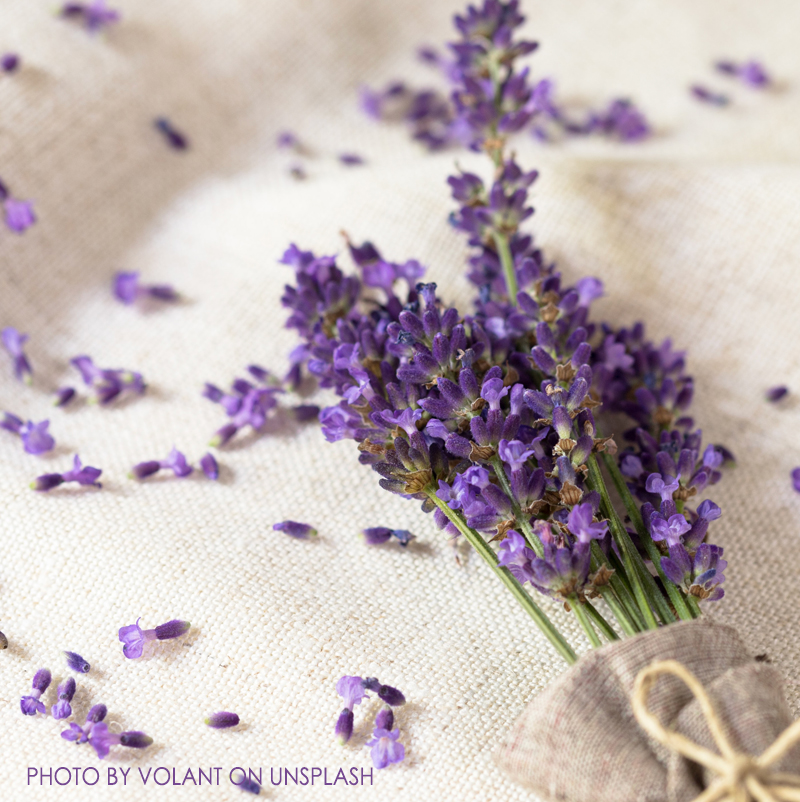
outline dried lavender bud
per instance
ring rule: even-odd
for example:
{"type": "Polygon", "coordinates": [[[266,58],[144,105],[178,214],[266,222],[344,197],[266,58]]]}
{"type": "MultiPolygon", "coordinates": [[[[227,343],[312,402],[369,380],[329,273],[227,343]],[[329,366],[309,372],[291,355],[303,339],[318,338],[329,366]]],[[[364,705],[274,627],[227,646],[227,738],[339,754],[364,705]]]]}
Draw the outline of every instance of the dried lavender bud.
{"type": "Polygon", "coordinates": [[[740,64],[730,61],[720,61],[715,64],[716,69],[720,72],[724,74],[739,78],[745,84],[753,88],[761,89],[770,85],[771,80],[766,70],[761,63],[755,60],[740,64]]]}
{"type": "Polygon", "coordinates": [[[240,721],[239,717],[236,713],[221,711],[213,714],[205,719],[205,724],[213,728],[218,729],[229,728],[238,725],[240,721]]]}
{"type": "Polygon", "coordinates": [[[21,698],[20,706],[23,714],[30,716],[36,715],[37,713],[46,714],[46,709],[44,704],[40,700],[42,694],[46,691],[50,684],[51,680],[51,672],[47,669],[39,669],[35,674],[32,683],[32,693],[21,698]]]}
{"type": "Polygon", "coordinates": [[[169,302],[177,301],[179,297],[176,291],[169,285],[145,285],[140,282],[138,272],[117,272],[114,277],[112,287],[114,296],[123,304],[130,305],[140,298],[147,297],[169,302]]]}
{"type": "Polygon", "coordinates": [[[76,690],[76,683],[74,678],[70,677],[58,687],[58,702],[51,707],[51,715],[57,720],[68,718],[72,713],[71,702],[76,690]]]}
{"type": "Polygon", "coordinates": [[[721,93],[716,93],[704,86],[696,84],[690,87],[691,94],[697,99],[708,104],[723,107],[730,103],[728,96],[721,93]]]}
{"type": "Polygon", "coordinates": [[[375,729],[379,729],[392,730],[394,725],[394,714],[392,708],[387,706],[381,709],[378,713],[375,720],[375,729]]]}
{"type": "Polygon", "coordinates": [[[217,480],[219,476],[219,470],[217,461],[211,453],[207,453],[200,459],[200,466],[206,476],[210,479],[217,480]]]}
{"type": "Polygon", "coordinates": [[[118,636],[123,645],[123,653],[126,658],[135,659],[141,657],[146,643],[155,640],[165,640],[180,637],[190,629],[190,623],[176,619],[150,630],[142,630],[137,620],[136,624],[123,627],[119,629],[118,636]]]}
{"type": "Polygon", "coordinates": [[[53,395],[54,395],[53,406],[60,407],[66,406],[76,397],[76,392],[74,388],[67,386],[56,389],[53,395]]]}
{"type": "Polygon", "coordinates": [[[348,742],[352,735],[354,724],[354,714],[352,709],[346,707],[341,712],[337,720],[335,728],[335,734],[340,744],[343,745],[348,742]]]}
{"type": "Polygon", "coordinates": [[[75,652],[69,651],[65,651],[64,654],[66,657],[68,667],[72,670],[84,674],[89,672],[91,668],[90,664],[85,659],[75,652]]]}
{"type": "Polygon", "coordinates": [[[29,335],[20,333],[15,327],[6,327],[2,332],[1,339],[4,347],[11,357],[13,361],[14,373],[17,379],[27,384],[31,384],[32,380],[32,368],[23,350],[23,346],[28,341],[29,335]]]}
{"type": "Polygon", "coordinates": [[[56,473],[41,475],[30,484],[31,489],[41,492],[46,492],[66,482],[75,482],[82,486],[93,486],[99,488],[103,486],[97,481],[103,470],[88,466],[83,466],[79,456],[75,455],[73,459],[73,468],[61,474],[56,473]]]}
{"type": "Polygon", "coordinates": [[[318,531],[308,524],[287,520],[273,525],[273,530],[277,531],[281,531],[290,536],[297,539],[308,539],[317,535],[318,531]]]}
{"type": "Polygon", "coordinates": [[[776,386],[767,390],[765,394],[767,400],[773,403],[778,402],[788,395],[789,391],[788,387],[784,386],[776,386]]]}
{"type": "Polygon", "coordinates": [[[300,422],[306,422],[319,419],[320,407],[316,405],[296,405],[293,409],[296,419],[300,422]]]}
{"type": "Polygon", "coordinates": [[[800,493],[800,467],[794,469],[791,473],[793,487],[796,492],[800,493]]]}
{"type": "Polygon", "coordinates": [[[24,422],[19,418],[11,413],[5,412],[0,423],[0,427],[16,434],[21,438],[24,450],[28,453],[36,455],[48,452],[54,448],[55,441],[48,431],[49,419],[36,423],[30,421],[24,422]]]}
{"type": "Polygon", "coordinates": [[[20,62],[19,54],[14,53],[7,53],[0,57],[0,69],[4,72],[9,74],[14,72],[18,69],[20,62]]]}
{"type": "Polygon", "coordinates": [[[108,756],[111,746],[118,745],[139,749],[148,747],[154,740],[141,731],[133,731],[123,732],[119,734],[111,733],[104,722],[98,722],[93,726],[87,740],[95,750],[99,759],[108,756]]]}
{"type": "Polygon", "coordinates": [[[170,147],[175,150],[186,150],[189,144],[188,140],[184,134],[176,129],[167,117],[159,117],[154,122],[154,126],[163,134],[165,139],[170,147]]]}
{"type": "Polygon", "coordinates": [[[346,166],[359,166],[365,164],[365,160],[359,155],[355,153],[343,153],[338,156],[339,161],[346,166]]]}
{"type": "Polygon", "coordinates": [[[129,478],[142,479],[152,475],[162,469],[172,470],[175,476],[181,478],[188,476],[193,472],[193,468],[188,463],[184,454],[173,447],[166,459],[159,461],[148,461],[140,463],[132,467],[129,478]]]}
{"type": "Polygon", "coordinates": [[[87,3],[66,2],[58,13],[62,18],[73,19],[82,22],[86,29],[92,34],[100,32],[105,28],[119,21],[120,13],[114,9],[108,8],[106,0],[93,0],[87,3]]]}

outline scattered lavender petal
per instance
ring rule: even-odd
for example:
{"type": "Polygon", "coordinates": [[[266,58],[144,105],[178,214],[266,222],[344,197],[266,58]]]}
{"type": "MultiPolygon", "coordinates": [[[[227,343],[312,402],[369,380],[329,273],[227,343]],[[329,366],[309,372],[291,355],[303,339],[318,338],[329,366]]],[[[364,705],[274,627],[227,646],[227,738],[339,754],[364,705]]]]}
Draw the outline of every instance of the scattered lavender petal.
{"type": "Polygon", "coordinates": [[[306,539],[318,535],[317,530],[312,527],[308,524],[287,520],[273,525],[273,530],[277,531],[281,531],[290,536],[297,539],[306,539]]]}

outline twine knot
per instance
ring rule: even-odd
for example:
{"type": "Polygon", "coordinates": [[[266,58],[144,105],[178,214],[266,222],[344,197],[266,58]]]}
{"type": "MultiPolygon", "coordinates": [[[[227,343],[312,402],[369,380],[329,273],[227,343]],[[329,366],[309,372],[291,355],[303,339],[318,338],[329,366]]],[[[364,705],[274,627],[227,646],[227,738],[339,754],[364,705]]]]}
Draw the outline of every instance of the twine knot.
{"type": "Polygon", "coordinates": [[[800,802],[800,775],[771,771],[772,765],[778,763],[800,740],[800,720],[793,722],[758,758],[734,751],[725,733],[720,719],[706,691],[698,679],[680,661],[668,660],[654,663],[639,672],[635,681],[631,702],[635,718],[642,728],[659,743],[716,773],[718,777],[692,802],[800,802]],[[696,743],[679,733],[666,729],[647,706],[648,695],[657,677],[664,674],[672,674],[684,682],[697,700],[705,717],[711,735],[719,750],[718,754],[696,743]]]}

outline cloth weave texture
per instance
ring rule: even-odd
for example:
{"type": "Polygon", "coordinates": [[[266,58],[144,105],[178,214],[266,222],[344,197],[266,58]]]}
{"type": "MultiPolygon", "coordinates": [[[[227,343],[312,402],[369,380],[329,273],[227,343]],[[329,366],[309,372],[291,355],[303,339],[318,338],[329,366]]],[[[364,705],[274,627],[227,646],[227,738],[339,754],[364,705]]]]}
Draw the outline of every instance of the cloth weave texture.
{"type": "MultiPolygon", "coordinates": [[[[76,650],[94,665],[73,702],[80,722],[91,703],[106,702],[111,720],[154,736],[155,745],[139,755],[117,750],[109,765],[198,767],[371,766],[364,744],[375,707],[357,710],[357,735],[344,750],[332,738],[340,703],[333,686],[341,674],[372,675],[403,690],[409,701],[397,714],[408,756],[404,764],[376,773],[373,787],[275,788],[270,799],[532,799],[494,766],[491,755],[526,704],[564,671],[564,665],[498,582],[473,556],[457,565],[450,547],[416,505],[385,493],[349,443],[327,444],[317,429],[278,419],[259,437],[243,436],[220,452],[221,480],[156,478],[140,485],[126,478],[134,462],[163,458],[174,444],[196,462],[222,419],[218,408],[199,396],[205,380],[224,385],[253,361],[283,371],[293,341],[278,300],[291,271],[275,262],[290,241],[324,253],[344,251],[338,231],[373,240],[391,260],[419,258],[445,297],[468,311],[464,242],[445,223],[452,206],[445,182],[454,162],[487,175],[485,159],[470,153],[424,154],[401,129],[371,124],[356,110],[356,86],[402,75],[429,76],[411,57],[416,44],[448,39],[450,14],[463,4],[422,0],[202,0],[116,1],[124,21],[99,38],[53,16],[50,0],[5,0],[0,6],[1,48],[22,54],[22,71],[1,79],[0,175],[17,196],[34,199],[39,222],[21,237],[0,231],[0,324],[29,332],[34,387],[18,386],[0,353],[0,407],[35,421],[49,417],[59,448],[43,459],[26,455],[10,433],[0,432],[0,627],[11,643],[0,655],[0,784],[7,799],[84,799],[86,788],[26,787],[27,766],[100,765],[91,751],[62,742],[55,721],[23,719],[17,702],[39,666],[66,676],[61,649],[76,650]],[[107,408],[52,409],[46,390],[76,379],[67,361],[84,352],[102,366],[141,370],[151,388],[147,396],[107,408]],[[187,301],[147,314],[115,303],[110,276],[118,270],[140,270],[145,281],[173,283],[187,301]],[[188,637],[156,646],[140,661],[125,661],[115,632],[140,617],[148,628],[178,616],[194,624],[188,637]],[[37,474],[67,469],[74,452],[103,471],[103,489],[34,494],[27,485],[37,474]],[[313,150],[307,182],[292,182],[274,136],[288,126],[313,150]],[[378,524],[409,529],[420,537],[409,549],[365,547],[357,533],[378,524]],[[192,140],[187,153],[169,151],[151,124],[164,114],[192,140]],[[318,526],[319,543],[295,542],[270,529],[286,517],[318,526]],[[218,709],[236,710],[246,725],[238,732],[210,732],[202,719],[218,709]],[[369,165],[347,170],[334,157],[342,150],[363,153],[369,165]]],[[[568,97],[600,103],[614,95],[630,95],[645,109],[659,133],[635,147],[591,140],[546,147],[522,138],[519,163],[542,171],[534,192],[536,237],[570,280],[597,274],[608,290],[596,313],[617,324],[646,319],[651,335],[688,349],[697,384],[694,414],[707,439],[731,447],[740,463],[712,493],[724,512],[714,531],[728,561],[726,598],[714,607],[714,619],[734,626],[752,653],[767,653],[784,679],[792,712],[800,713],[800,622],[794,606],[800,586],[800,497],[791,490],[788,471],[800,462],[800,407],[795,398],[776,409],[761,399],[765,387],[784,382],[800,392],[798,349],[800,146],[800,65],[796,45],[800,8],[792,1],[694,3],[553,1],[528,6],[530,34],[544,43],[533,69],[556,77],[568,97]],[[717,57],[761,55],[782,83],[769,96],[738,88],[727,111],[699,106],[685,90],[717,57]]],[[[240,799],[240,790],[161,787],[162,798],[240,799]]],[[[546,601],[543,606],[576,645],[583,639],[567,613],[546,601]]],[[[141,799],[148,790],[137,783],[113,791],[119,799],[141,799]]]]}

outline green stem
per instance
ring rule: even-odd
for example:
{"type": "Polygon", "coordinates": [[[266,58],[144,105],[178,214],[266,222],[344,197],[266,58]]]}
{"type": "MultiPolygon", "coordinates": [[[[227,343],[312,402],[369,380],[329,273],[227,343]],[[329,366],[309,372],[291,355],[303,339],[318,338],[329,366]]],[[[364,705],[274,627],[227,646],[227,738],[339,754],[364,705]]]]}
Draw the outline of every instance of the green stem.
{"type": "Polygon", "coordinates": [[[566,662],[571,665],[576,662],[577,656],[566,640],[508,569],[499,565],[495,553],[478,532],[467,525],[457,512],[452,510],[431,491],[427,496],[459,530],[511,592],[566,662]]]}
{"type": "Polygon", "coordinates": [[[590,620],[584,607],[575,595],[569,598],[569,603],[575,613],[577,618],[594,648],[600,647],[602,643],[590,620]]]}
{"type": "Polygon", "coordinates": [[[512,304],[516,302],[518,292],[518,288],[514,262],[510,249],[508,239],[505,235],[495,230],[494,235],[494,240],[503,270],[505,282],[509,300],[512,304]]]}
{"type": "Polygon", "coordinates": [[[653,563],[675,609],[681,619],[690,621],[693,617],[682,591],[667,578],[661,566],[661,555],[645,526],[638,507],[613,456],[607,453],[603,453],[602,458],[617,491],[622,499],[629,516],[650,559],[653,563]]]}
{"type": "MultiPolygon", "coordinates": [[[[622,613],[612,607],[619,622],[625,628],[624,622],[628,623],[634,634],[638,632],[646,631],[647,627],[627,581],[624,568],[613,552],[607,557],[602,551],[596,541],[592,541],[592,572],[597,571],[601,565],[609,566],[613,571],[610,582],[610,586],[614,599],[614,603],[618,605],[622,613]]],[[[607,602],[612,605],[610,593],[607,602]]],[[[606,597],[605,592],[600,588],[601,593],[606,597]]],[[[631,633],[626,630],[627,635],[631,633]]]]}
{"type": "Polygon", "coordinates": [[[589,472],[588,478],[590,487],[601,494],[601,508],[603,512],[609,519],[612,535],[617,543],[621,550],[626,573],[632,585],[635,598],[648,629],[656,629],[658,625],[651,605],[654,601],[651,593],[649,596],[645,588],[644,579],[635,560],[638,555],[628,535],[615,512],[594,455],[590,455],[587,461],[589,472]]]}
{"type": "Polygon", "coordinates": [[[611,625],[594,606],[588,599],[585,603],[585,609],[592,622],[605,636],[610,641],[618,640],[619,637],[611,625]]]}

